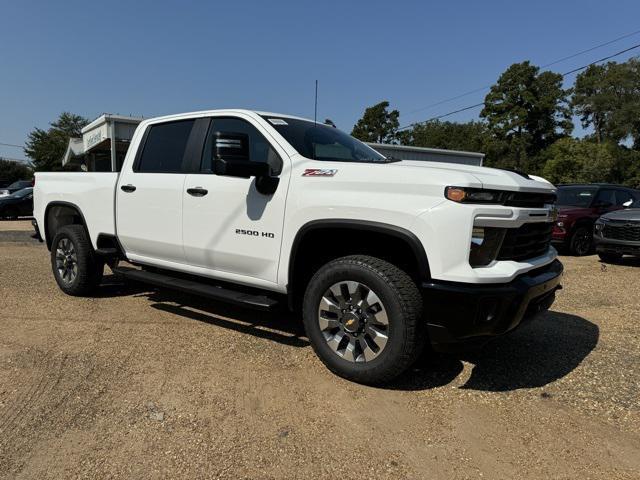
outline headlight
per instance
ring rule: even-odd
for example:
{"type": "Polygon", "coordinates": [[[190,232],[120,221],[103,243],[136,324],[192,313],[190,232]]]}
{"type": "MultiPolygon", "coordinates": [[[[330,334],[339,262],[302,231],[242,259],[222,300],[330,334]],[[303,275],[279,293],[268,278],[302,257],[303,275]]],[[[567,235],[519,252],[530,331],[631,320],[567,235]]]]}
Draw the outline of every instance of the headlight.
{"type": "Polygon", "coordinates": [[[604,224],[600,221],[599,220],[596,224],[595,222],[595,231],[599,233],[600,231],[601,233],[604,227],[604,224]]]}
{"type": "Polygon", "coordinates": [[[470,251],[469,262],[472,267],[476,267],[485,266],[491,263],[496,258],[503,241],[505,234],[505,229],[501,228],[487,227],[474,227],[472,233],[470,245],[470,251]]]}
{"type": "Polygon", "coordinates": [[[506,192],[495,190],[490,190],[474,188],[449,186],[445,188],[445,198],[460,203],[473,203],[496,204],[501,204],[504,200],[506,192]]]}
{"type": "Polygon", "coordinates": [[[564,227],[564,222],[560,221],[559,221],[555,223],[557,224],[556,225],[561,228],[564,227]]]}

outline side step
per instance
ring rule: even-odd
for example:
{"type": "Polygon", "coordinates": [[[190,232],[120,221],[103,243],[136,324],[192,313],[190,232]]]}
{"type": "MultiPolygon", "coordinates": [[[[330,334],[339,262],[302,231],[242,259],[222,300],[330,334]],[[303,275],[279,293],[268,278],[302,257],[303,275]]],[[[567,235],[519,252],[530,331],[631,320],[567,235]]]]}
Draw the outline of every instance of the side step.
{"type": "Polygon", "coordinates": [[[199,282],[176,277],[165,274],[152,272],[126,267],[118,267],[113,270],[115,274],[119,275],[131,280],[176,290],[216,300],[263,310],[271,310],[278,305],[278,301],[263,295],[257,295],[199,282]]]}

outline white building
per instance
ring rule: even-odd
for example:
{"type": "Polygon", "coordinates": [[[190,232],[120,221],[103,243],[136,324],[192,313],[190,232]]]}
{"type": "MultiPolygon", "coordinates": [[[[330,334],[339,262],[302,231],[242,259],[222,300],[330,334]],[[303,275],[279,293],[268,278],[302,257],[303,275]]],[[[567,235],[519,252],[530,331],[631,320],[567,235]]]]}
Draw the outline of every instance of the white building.
{"type": "Polygon", "coordinates": [[[142,118],[108,114],[103,114],[81,130],[82,138],[71,138],[69,144],[62,160],[62,165],[85,165],[88,171],[119,171],[134,132],[137,126],[142,120],[142,118]]]}

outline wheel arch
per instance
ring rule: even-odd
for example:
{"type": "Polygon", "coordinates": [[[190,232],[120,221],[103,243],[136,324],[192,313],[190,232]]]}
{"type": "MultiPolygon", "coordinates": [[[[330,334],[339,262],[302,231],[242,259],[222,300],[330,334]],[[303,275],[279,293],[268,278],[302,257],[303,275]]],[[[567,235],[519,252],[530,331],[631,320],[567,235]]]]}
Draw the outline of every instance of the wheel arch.
{"type": "Polygon", "coordinates": [[[290,309],[299,307],[299,301],[313,272],[322,265],[333,258],[354,254],[365,254],[375,256],[399,265],[416,281],[430,279],[430,272],[428,258],[423,245],[415,234],[404,228],[389,224],[374,221],[351,219],[323,219],[308,222],[299,229],[293,241],[288,266],[287,288],[290,309]]]}
{"type": "Polygon", "coordinates": [[[78,224],[83,226],[89,240],[90,237],[85,218],[81,210],[77,205],[70,202],[62,201],[52,201],[46,207],[44,217],[44,227],[45,243],[50,251],[53,239],[58,229],[63,226],[73,224],[78,224]]]}

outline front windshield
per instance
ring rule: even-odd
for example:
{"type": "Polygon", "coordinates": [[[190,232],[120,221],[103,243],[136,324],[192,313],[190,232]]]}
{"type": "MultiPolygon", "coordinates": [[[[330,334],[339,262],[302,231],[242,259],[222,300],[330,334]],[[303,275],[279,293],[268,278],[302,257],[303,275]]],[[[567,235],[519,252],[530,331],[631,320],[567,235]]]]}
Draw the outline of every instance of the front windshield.
{"type": "Polygon", "coordinates": [[[264,116],[267,121],[284,137],[299,154],[307,158],[318,160],[331,161],[365,162],[386,163],[391,161],[380,154],[365,144],[334,127],[309,121],[284,117],[264,116]]]}
{"type": "Polygon", "coordinates": [[[25,188],[21,190],[19,190],[13,193],[10,197],[17,198],[22,198],[32,193],[33,188],[29,187],[30,188],[25,188]]]}
{"type": "Polygon", "coordinates": [[[585,186],[559,186],[557,194],[557,198],[556,205],[563,206],[589,207],[591,204],[597,192],[597,187],[585,186]]]}

